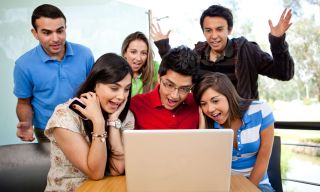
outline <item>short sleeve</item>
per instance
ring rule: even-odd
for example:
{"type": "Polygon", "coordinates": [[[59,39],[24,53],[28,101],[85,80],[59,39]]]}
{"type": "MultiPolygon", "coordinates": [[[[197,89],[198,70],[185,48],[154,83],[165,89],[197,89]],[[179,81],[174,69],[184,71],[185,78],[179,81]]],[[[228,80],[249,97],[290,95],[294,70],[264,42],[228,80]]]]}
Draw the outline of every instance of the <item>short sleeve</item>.
{"type": "Polygon", "coordinates": [[[273,124],[275,120],[273,115],[271,107],[265,102],[264,101],[261,105],[261,111],[262,117],[261,130],[263,130],[268,127],[272,124],[273,124]]]}
{"type": "Polygon", "coordinates": [[[54,140],[52,133],[55,128],[63,128],[74,132],[77,133],[83,134],[83,125],[82,121],[78,115],[69,109],[68,106],[70,103],[70,99],[69,101],[63,104],[58,105],[55,109],[53,114],[49,120],[45,129],[45,134],[50,140],[54,140]]]}
{"type": "Polygon", "coordinates": [[[31,76],[30,78],[26,72],[26,69],[22,69],[20,64],[18,63],[17,62],[14,68],[14,93],[16,97],[21,98],[28,98],[32,96],[32,92],[33,86],[31,80],[31,76]]]}

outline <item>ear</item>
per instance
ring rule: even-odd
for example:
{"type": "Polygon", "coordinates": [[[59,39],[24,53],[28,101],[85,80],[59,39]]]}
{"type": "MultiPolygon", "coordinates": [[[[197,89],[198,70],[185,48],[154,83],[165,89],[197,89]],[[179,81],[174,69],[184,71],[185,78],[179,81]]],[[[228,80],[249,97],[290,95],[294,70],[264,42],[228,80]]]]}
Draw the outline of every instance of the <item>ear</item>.
{"type": "Polygon", "coordinates": [[[32,27],[31,31],[35,39],[39,40],[37,31],[33,28],[32,27]]]}
{"type": "Polygon", "coordinates": [[[228,28],[228,35],[230,35],[233,29],[232,27],[230,28],[228,28]]]}

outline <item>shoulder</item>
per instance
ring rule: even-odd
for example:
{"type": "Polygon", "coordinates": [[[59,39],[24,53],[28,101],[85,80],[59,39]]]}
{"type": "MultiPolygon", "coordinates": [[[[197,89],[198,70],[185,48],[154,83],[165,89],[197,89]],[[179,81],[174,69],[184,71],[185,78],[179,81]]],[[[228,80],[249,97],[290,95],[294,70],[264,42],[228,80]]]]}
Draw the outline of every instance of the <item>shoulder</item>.
{"type": "Polygon", "coordinates": [[[194,107],[198,108],[198,107],[194,100],[193,95],[191,92],[190,94],[188,94],[187,98],[185,100],[186,103],[191,106],[194,107]]]}
{"type": "Polygon", "coordinates": [[[251,44],[256,44],[258,43],[247,41],[249,40],[244,37],[245,36],[240,36],[242,37],[232,38],[231,40],[236,46],[237,47],[239,48],[245,46],[249,46],[251,44]]]}
{"type": "Polygon", "coordinates": [[[144,100],[149,98],[150,96],[150,94],[148,94],[149,92],[148,93],[138,94],[131,98],[131,104],[133,104],[137,102],[142,102],[144,100]]]}
{"type": "Polygon", "coordinates": [[[22,55],[16,60],[16,65],[22,65],[20,64],[26,65],[24,64],[33,63],[29,61],[32,60],[39,58],[37,57],[39,57],[36,52],[36,47],[34,47],[34,48],[26,52],[22,55]]]}
{"type": "Polygon", "coordinates": [[[248,110],[248,113],[249,115],[252,114],[259,112],[262,114],[262,117],[265,117],[269,115],[270,114],[272,114],[272,108],[267,104],[268,103],[260,100],[255,100],[254,102],[253,100],[248,110]]]}
{"type": "Polygon", "coordinates": [[[85,53],[92,55],[92,53],[91,49],[83,45],[75,43],[70,42],[66,42],[66,45],[71,47],[73,51],[75,51],[85,53]]]}
{"type": "Polygon", "coordinates": [[[147,109],[152,106],[155,101],[159,99],[154,98],[154,96],[153,96],[155,93],[154,94],[152,90],[151,92],[140,94],[138,94],[131,98],[130,106],[130,110],[135,114],[147,109]]]}
{"type": "Polygon", "coordinates": [[[77,133],[81,133],[81,131],[82,121],[78,115],[69,109],[69,105],[71,101],[70,99],[69,101],[65,102],[67,103],[57,105],[54,111],[47,124],[45,131],[46,136],[51,137],[52,135],[52,131],[57,127],[66,129],[77,133]]]}
{"type": "Polygon", "coordinates": [[[200,54],[205,50],[208,45],[208,43],[206,41],[202,42],[203,41],[199,41],[195,44],[194,49],[195,53],[200,54]]]}

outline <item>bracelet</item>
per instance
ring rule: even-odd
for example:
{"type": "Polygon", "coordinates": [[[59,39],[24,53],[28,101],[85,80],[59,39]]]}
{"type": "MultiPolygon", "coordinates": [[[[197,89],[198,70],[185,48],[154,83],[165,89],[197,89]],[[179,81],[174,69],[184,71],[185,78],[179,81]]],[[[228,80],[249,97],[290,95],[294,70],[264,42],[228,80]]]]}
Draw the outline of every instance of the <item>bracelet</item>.
{"type": "Polygon", "coordinates": [[[91,132],[93,140],[96,140],[94,139],[99,138],[100,141],[104,143],[105,143],[107,136],[107,132],[105,132],[102,134],[97,134],[93,132],[91,132]]]}

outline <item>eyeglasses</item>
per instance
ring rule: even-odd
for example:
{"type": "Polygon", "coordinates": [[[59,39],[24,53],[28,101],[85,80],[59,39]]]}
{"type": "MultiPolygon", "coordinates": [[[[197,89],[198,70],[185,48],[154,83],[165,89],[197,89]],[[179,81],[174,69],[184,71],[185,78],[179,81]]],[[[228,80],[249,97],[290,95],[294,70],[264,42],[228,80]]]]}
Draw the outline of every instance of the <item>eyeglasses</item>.
{"type": "Polygon", "coordinates": [[[186,86],[180,87],[176,87],[175,84],[168,81],[167,81],[160,79],[160,81],[168,91],[172,92],[176,91],[174,90],[177,89],[179,94],[181,95],[185,95],[189,93],[191,90],[193,86],[186,86]]]}

